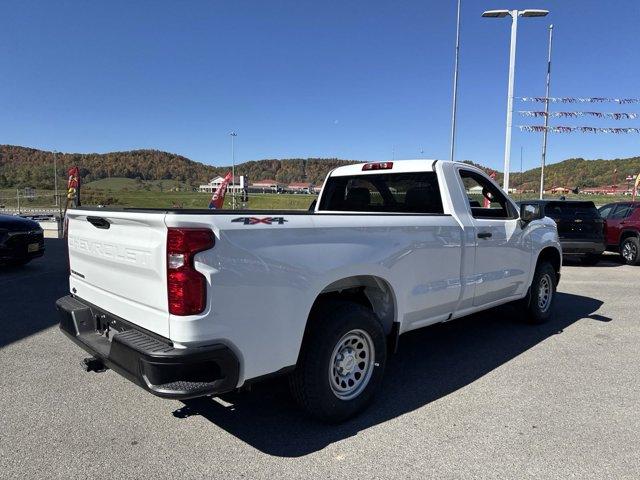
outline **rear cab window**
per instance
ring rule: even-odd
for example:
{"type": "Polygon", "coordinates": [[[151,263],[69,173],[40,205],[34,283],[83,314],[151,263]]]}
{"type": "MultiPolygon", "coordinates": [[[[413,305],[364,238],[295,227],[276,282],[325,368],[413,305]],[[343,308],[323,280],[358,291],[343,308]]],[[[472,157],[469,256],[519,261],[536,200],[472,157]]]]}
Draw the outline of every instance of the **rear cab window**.
{"type": "Polygon", "coordinates": [[[403,213],[424,214],[443,214],[443,205],[436,172],[407,172],[405,173],[387,173],[329,177],[324,187],[319,209],[323,211],[356,212],[403,213]]]}

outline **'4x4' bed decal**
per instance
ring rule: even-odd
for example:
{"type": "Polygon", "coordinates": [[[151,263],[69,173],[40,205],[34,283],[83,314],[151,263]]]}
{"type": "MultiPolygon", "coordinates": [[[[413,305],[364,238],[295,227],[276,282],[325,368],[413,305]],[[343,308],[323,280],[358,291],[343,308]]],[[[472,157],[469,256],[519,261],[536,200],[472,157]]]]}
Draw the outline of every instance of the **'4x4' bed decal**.
{"type": "Polygon", "coordinates": [[[242,223],[245,225],[249,225],[264,224],[271,225],[275,223],[282,225],[288,221],[283,217],[239,217],[230,221],[236,223],[242,223]]]}

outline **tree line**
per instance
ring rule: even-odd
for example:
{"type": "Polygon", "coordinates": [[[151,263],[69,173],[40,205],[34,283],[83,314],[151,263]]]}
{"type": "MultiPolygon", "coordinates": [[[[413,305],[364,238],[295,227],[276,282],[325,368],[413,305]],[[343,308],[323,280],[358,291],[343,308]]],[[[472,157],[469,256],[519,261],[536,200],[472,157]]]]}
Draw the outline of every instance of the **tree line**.
{"type": "MultiPolygon", "coordinates": [[[[110,177],[123,177],[142,180],[175,180],[194,187],[231,170],[231,166],[217,167],[203,164],[176,154],[155,150],[135,150],[100,154],[56,153],[56,159],[58,167],[59,186],[65,187],[67,168],[78,165],[83,183],[110,177]]],[[[559,186],[574,188],[592,187],[610,185],[615,181],[620,185],[624,185],[626,176],[640,174],[640,155],[632,158],[608,160],[586,160],[582,158],[573,158],[547,166],[545,173],[546,187],[559,186]]],[[[0,145],[0,188],[16,188],[33,187],[39,189],[51,189],[53,185],[54,152],[18,146],[0,145]]],[[[236,175],[246,175],[250,182],[267,179],[273,179],[285,184],[293,182],[308,182],[320,186],[330,169],[357,162],[333,158],[280,159],[269,159],[245,162],[236,166],[236,175]]],[[[518,188],[537,190],[541,169],[535,168],[521,173],[515,170],[511,171],[511,186],[518,188]]],[[[496,172],[496,180],[501,181],[502,173],[496,172]]],[[[488,168],[475,164],[490,172],[488,168]]]]}
{"type": "MultiPolygon", "coordinates": [[[[60,186],[65,185],[67,169],[78,165],[83,183],[110,177],[123,177],[144,180],[175,180],[195,187],[231,170],[231,166],[217,167],[203,164],[176,154],[155,150],[135,150],[101,154],[55,153],[60,186]]],[[[32,187],[40,189],[53,189],[54,156],[53,152],[18,146],[0,145],[0,188],[17,188],[32,187]]],[[[246,162],[236,166],[236,175],[246,175],[250,181],[273,179],[284,183],[299,182],[322,183],[328,171],[339,166],[356,162],[336,159],[307,158],[282,160],[270,159],[246,162]]]]}

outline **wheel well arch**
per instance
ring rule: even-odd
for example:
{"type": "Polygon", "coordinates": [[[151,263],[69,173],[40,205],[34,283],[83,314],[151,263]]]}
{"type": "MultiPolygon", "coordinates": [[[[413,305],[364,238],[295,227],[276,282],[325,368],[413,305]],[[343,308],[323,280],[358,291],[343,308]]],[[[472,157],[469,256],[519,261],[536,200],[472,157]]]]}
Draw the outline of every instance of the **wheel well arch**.
{"type": "Polygon", "coordinates": [[[620,245],[626,238],[631,237],[639,237],[639,232],[635,230],[629,229],[622,231],[620,237],[620,245]]]}
{"type": "Polygon", "coordinates": [[[559,281],[560,275],[560,270],[562,262],[561,254],[557,248],[552,246],[550,246],[542,249],[539,254],[537,259],[536,268],[541,262],[546,261],[551,263],[556,273],[557,281],[559,281]]]}
{"type": "Polygon", "coordinates": [[[397,317],[397,304],[395,295],[390,283],[380,277],[373,275],[357,275],[337,280],[326,286],[315,299],[309,315],[323,302],[329,300],[343,300],[359,303],[371,309],[379,319],[386,334],[391,332],[397,317]]]}

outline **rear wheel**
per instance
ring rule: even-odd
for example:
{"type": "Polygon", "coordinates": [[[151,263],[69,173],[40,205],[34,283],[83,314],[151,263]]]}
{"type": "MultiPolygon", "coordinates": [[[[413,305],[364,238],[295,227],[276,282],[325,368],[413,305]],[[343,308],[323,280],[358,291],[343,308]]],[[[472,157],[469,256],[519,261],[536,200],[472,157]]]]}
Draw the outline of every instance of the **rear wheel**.
{"type": "Polygon", "coordinates": [[[340,422],[360,412],[370,403],[380,386],[386,361],[386,342],[383,329],[378,319],[371,310],[357,303],[338,301],[329,301],[314,310],[310,319],[309,330],[306,335],[296,369],[290,377],[290,384],[293,395],[299,405],[311,415],[325,422],[340,422]]]}
{"type": "Polygon", "coordinates": [[[640,243],[637,237],[627,237],[621,242],[620,249],[620,253],[624,262],[629,265],[638,265],[640,262],[640,243]]]}
{"type": "Polygon", "coordinates": [[[540,324],[545,322],[550,318],[555,297],[557,279],[556,272],[552,264],[547,261],[542,261],[537,265],[528,296],[521,302],[521,306],[526,316],[528,322],[534,324],[540,324]]]}

